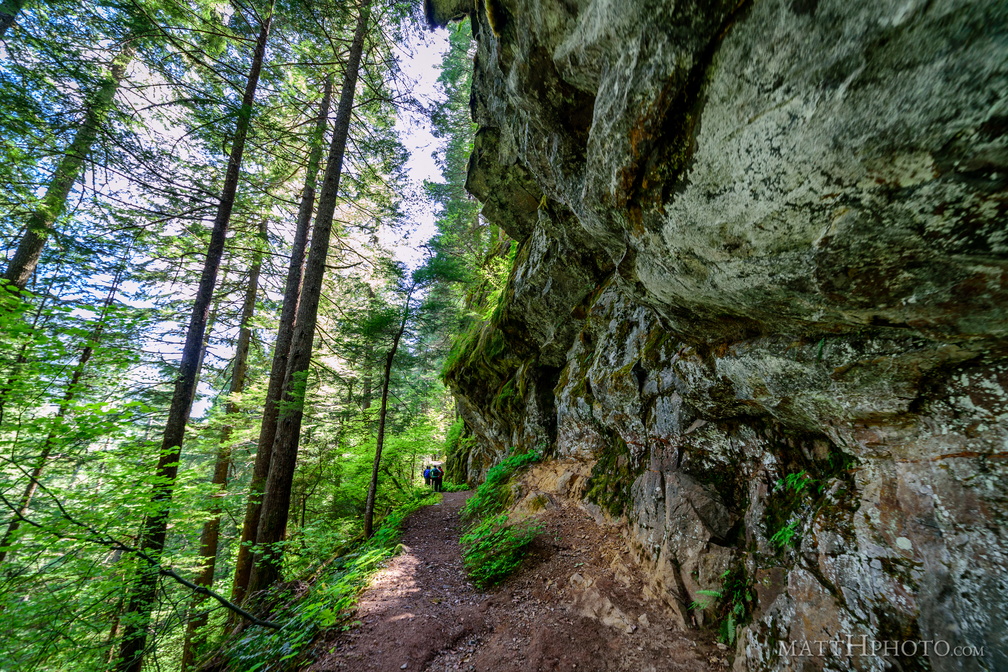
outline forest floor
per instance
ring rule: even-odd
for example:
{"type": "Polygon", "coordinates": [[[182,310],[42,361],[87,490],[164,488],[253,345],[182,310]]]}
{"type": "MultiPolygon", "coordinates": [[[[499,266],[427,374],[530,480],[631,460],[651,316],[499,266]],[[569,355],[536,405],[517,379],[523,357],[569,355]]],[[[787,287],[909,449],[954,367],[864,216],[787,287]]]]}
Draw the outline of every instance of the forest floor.
{"type": "Polygon", "coordinates": [[[544,527],[522,569],[501,586],[485,592],[476,588],[466,578],[461,561],[459,511],[471,492],[445,493],[442,503],[421,508],[404,522],[401,542],[404,548],[374,578],[360,598],[352,627],[317,644],[318,659],[307,669],[312,672],[381,670],[469,671],[480,672],[720,671],[727,669],[725,646],[715,643],[709,634],[681,629],[664,607],[642,597],[643,583],[616,530],[599,525],[579,507],[561,505],[537,517],[544,527]]]}

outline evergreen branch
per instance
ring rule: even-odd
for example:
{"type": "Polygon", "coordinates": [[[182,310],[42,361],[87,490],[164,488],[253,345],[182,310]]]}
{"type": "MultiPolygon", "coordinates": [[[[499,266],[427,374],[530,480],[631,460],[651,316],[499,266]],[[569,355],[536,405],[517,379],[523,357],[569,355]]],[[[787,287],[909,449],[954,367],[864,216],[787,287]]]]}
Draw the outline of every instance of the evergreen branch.
{"type": "Polygon", "coordinates": [[[186,579],[170,568],[164,566],[139,549],[108,536],[94,528],[74,518],[48,489],[36,480],[38,487],[50,497],[59,510],[62,517],[72,524],[88,532],[89,536],[85,537],[70,535],[48,529],[42,524],[26,517],[1,493],[0,499],[14,514],[17,519],[57,538],[92,543],[114,550],[130,553],[144,560],[157,570],[158,574],[172,579],[197,593],[217,600],[221,605],[257,625],[279,630],[282,626],[267,620],[260,619],[207,587],[196,584],[186,579]]]}

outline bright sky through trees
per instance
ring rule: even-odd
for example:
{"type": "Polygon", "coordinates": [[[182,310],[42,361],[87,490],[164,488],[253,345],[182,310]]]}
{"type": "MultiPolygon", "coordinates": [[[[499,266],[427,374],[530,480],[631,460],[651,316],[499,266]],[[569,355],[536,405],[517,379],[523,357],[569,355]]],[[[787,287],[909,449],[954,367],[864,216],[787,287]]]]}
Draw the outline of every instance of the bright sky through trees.
{"type": "MultiPolygon", "coordinates": [[[[396,259],[405,263],[411,268],[419,266],[425,258],[425,245],[435,232],[435,205],[423,192],[423,181],[440,178],[440,170],[434,156],[448,141],[444,138],[436,138],[432,132],[429,115],[423,110],[401,107],[397,115],[395,128],[400,140],[409,152],[406,168],[410,183],[410,193],[405,195],[404,206],[409,216],[410,227],[404,228],[380,227],[379,243],[394,253],[396,259]]],[[[441,73],[440,65],[448,48],[448,34],[444,28],[435,31],[411,32],[397,55],[404,75],[403,84],[409,88],[405,92],[413,96],[425,109],[445,99],[444,92],[437,80],[441,73]]],[[[202,380],[192,413],[194,418],[203,417],[215,402],[212,388],[202,380]]],[[[230,358],[231,350],[214,352],[217,357],[225,360],[230,358]]]]}
{"type": "MultiPolygon", "coordinates": [[[[417,466],[437,457],[455,409],[438,376],[456,333],[473,319],[465,297],[484,293],[484,256],[502,245],[462,187],[473,130],[468,118],[469,25],[435,33],[426,30],[419,4],[324,0],[244,0],[219,6],[214,0],[110,0],[100,5],[49,0],[24,5],[0,44],[0,154],[0,233],[7,270],[0,298],[0,492],[7,514],[0,519],[0,608],[16,625],[0,637],[0,666],[20,669],[135,670],[146,663],[189,672],[202,654],[219,646],[234,614],[258,622],[239,606],[260,587],[306,575],[364,533],[376,530],[389,510],[416,499],[417,466]],[[214,590],[223,602],[194,600],[192,582],[214,590]],[[260,456],[281,456],[258,477],[260,456]],[[241,585],[242,552],[254,557],[241,585]],[[246,526],[257,505],[267,514],[246,526]]],[[[229,655],[237,672],[274,657],[273,639],[252,637],[229,655]]],[[[304,651],[317,631],[336,624],[332,615],[305,612],[306,626],[279,644],[304,651]]]]}
{"type": "MultiPolygon", "coordinates": [[[[384,231],[383,244],[395,250],[397,258],[415,268],[423,259],[422,245],[435,233],[433,203],[421,194],[423,180],[436,179],[441,173],[433,155],[436,149],[446,144],[446,140],[437,138],[432,134],[429,117],[413,110],[401,109],[397,117],[396,130],[410,154],[406,169],[411,181],[410,188],[416,193],[409,196],[407,209],[415,224],[414,228],[407,232],[384,231]]],[[[400,54],[402,69],[408,82],[412,83],[411,93],[425,107],[444,99],[444,93],[436,81],[440,73],[440,64],[448,47],[448,38],[445,28],[433,32],[425,31],[419,35],[414,32],[400,54]]]]}

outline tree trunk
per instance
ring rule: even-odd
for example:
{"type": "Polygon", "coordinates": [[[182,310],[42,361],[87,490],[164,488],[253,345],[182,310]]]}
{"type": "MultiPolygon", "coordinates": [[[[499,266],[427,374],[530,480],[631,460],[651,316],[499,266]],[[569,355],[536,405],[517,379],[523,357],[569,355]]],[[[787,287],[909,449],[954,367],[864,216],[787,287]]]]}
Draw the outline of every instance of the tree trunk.
{"type": "Polygon", "coordinates": [[[364,374],[362,377],[362,388],[360,404],[360,410],[365,411],[370,409],[373,400],[372,381],[372,352],[370,346],[365,353],[362,363],[364,370],[364,374]]]}
{"type": "MultiPolygon", "coordinates": [[[[201,571],[193,583],[210,588],[213,584],[219,540],[219,533],[222,509],[218,499],[225,494],[231,461],[230,435],[233,427],[230,423],[222,428],[212,481],[219,488],[210,510],[210,517],[204,524],[200,540],[201,571]]],[[[254,312],[262,263],[263,251],[257,251],[254,257],[242,309],[240,327],[225,413],[230,416],[238,412],[238,406],[233,397],[243,391],[247,372],[251,335],[251,322],[254,312]]],[[[183,672],[187,672],[193,664],[196,652],[200,649],[205,639],[199,632],[207,625],[209,612],[200,608],[207,596],[196,594],[193,599],[186,630],[180,667],[183,672]]],[[[264,251],[267,243],[267,220],[263,219],[260,226],[260,234],[264,251]]]]}
{"type": "Polygon", "coordinates": [[[387,405],[391,372],[394,359],[400,340],[404,332],[409,317],[410,301],[414,287],[411,287],[406,299],[401,322],[399,328],[394,337],[392,345],[386,356],[384,368],[375,454],[364,514],[364,537],[370,539],[373,535],[373,521],[379,469],[384,440],[387,412],[387,405]]]}
{"type": "Polygon", "coordinates": [[[58,217],[62,214],[71,190],[79,178],[86,158],[113,105],[115,95],[135,52],[131,42],[126,44],[111,64],[108,76],[99,88],[86,110],[83,121],[56,168],[45,195],[39,205],[28,217],[27,228],[3,277],[16,289],[24,289],[35,270],[47,238],[51,233],[58,217]]]}
{"type": "Polygon", "coordinates": [[[4,38],[7,31],[14,23],[24,4],[24,0],[3,0],[0,4],[0,39],[4,38]]]}
{"type": "MultiPolygon", "coordinates": [[[[122,589],[111,616],[107,638],[103,646],[107,652],[105,656],[106,662],[106,667],[109,668],[114,664],[117,651],[116,643],[121,623],[120,619],[125,605],[126,591],[122,589]]],[[[121,551],[115,551],[109,564],[114,564],[120,561],[121,555],[121,551]]],[[[116,578],[125,579],[125,575],[116,578]]]]}
{"type": "Polygon", "coordinates": [[[308,232],[314,207],[318,171],[320,166],[332,95],[333,79],[331,73],[325,80],[323,95],[312,140],[286,283],[260,432],[257,453],[250,485],[250,493],[245,515],[233,582],[232,600],[240,605],[245,596],[252,565],[251,545],[255,544],[261,509],[261,495],[269,470],[272,448],[276,432],[279,401],[281,397],[298,307],[304,266],[308,232]]]}
{"type": "Polygon", "coordinates": [[[217,321],[221,303],[226,295],[225,290],[228,274],[228,268],[224,268],[221,277],[221,281],[212,304],[206,324],[197,362],[195,369],[195,377],[196,383],[193,387],[192,393],[193,395],[190,405],[195,402],[195,397],[198,392],[198,385],[212,334],[217,321]]]}
{"type": "MultiPolygon", "coordinates": [[[[363,369],[361,398],[359,406],[362,411],[367,411],[371,407],[373,400],[373,371],[374,349],[369,340],[365,345],[365,351],[362,360],[361,368],[363,369]]],[[[369,285],[365,285],[365,290],[369,300],[375,300],[375,294],[373,290],[369,285]]]]}
{"type": "MultiPolygon", "coordinates": [[[[65,417],[80,388],[80,382],[87,364],[94,352],[94,348],[100,340],[104,327],[105,319],[118,291],[124,269],[121,267],[115,277],[104,302],[94,331],[82,350],[57,411],[56,418],[57,424],[65,417]]],[[[27,515],[30,505],[39,485],[39,480],[55,444],[58,424],[49,431],[41,447],[39,456],[29,475],[29,479],[18,505],[18,513],[9,524],[0,544],[0,564],[8,557],[13,538],[20,525],[21,518],[27,515]]]]}
{"type": "Polygon", "coordinates": [[[287,369],[284,379],[283,408],[279,416],[270,465],[263,496],[262,510],[256,537],[257,548],[248,587],[248,593],[264,589],[278,579],[282,552],[272,546],[283,538],[289,512],[291,488],[297,455],[305,392],[333,220],[364,41],[370,18],[371,0],[361,0],[358,20],[348,58],[339,105],[316,217],[287,369]]]}
{"type": "Polygon", "coordinates": [[[155,561],[138,570],[125,614],[123,632],[116,672],[140,672],[146,645],[148,624],[156,593],[158,573],[155,564],[160,558],[165,543],[169,511],[186,423],[189,417],[196,381],[196,371],[216,279],[224,249],[226,232],[235,200],[243,152],[272,17],[272,6],[261,27],[238,117],[220,202],[215,219],[207,255],[196,296],[161,447],[161,454],[156,471],[160,481],[152,495],[152,510],[146,519],[140,541],[140,549],[155,561]]]}

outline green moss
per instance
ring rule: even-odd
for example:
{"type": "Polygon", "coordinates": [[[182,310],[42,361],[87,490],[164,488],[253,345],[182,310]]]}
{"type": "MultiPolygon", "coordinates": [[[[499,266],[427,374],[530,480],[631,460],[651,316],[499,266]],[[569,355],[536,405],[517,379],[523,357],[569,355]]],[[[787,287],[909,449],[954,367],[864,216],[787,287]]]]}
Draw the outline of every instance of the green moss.
{"type": "Polygon", "coordinates": [[[505,384],[498,395],[498,400],[503,402],[514,397],[516,393],[514,379],[510,379],[505,384]]]}
{"type": "Polygon", "coordinates": [[[587,483],[586,498],[605,510],[613,517],[620,517],[631,505],[631,492],[632,484],[645,468],[644,464],[635,465],[626,442],[617,433],[610,433],[610,449],[605,451],[599,456],[587,483]]]}
{"type": "Polygon", "coordinates": [[[590,349],[586,349],[577,356],[576,365],[569,364],[562,372],[558,388],[566,387],[571,381],[571,377],[576,370],[577,377],[571,390],[571,397],[589,397],[587,374],[594,356],[594,351],[590,349]]]}
{"type": "Polygon", "coordinates": [[[673,336],[668,332],[660,328],[653,330],[647,337],[641,355],[641,360],[650,363],[656,364],[664,359],[664,346],[668,343],[673,340],[673,336]]]}
{"type": "Polygon", "coordinates": [[[445,463],[445,477],[447,482],[461,485],[468,482],[468,465],[470,454],[476,442],[475,438],[468,436],[464,421],[460,417],[447,431],[444,445],[445,463]]]}
{"type": "Polygon", "coordinates": [[[442,377],[446,379],[453,377],[465,364],[471,357],[476,346],[482,329],[482,323],[475,322],[461,334],[455,337],[451,348],[442,367],[442,377]]]}
{"type": "Polygon", "coordinates": [[[467,369],[479,368],[480,364],[486,364],[500,357],[508,351],[508,338],[501,325],[506,321],[507,305],[512,294],[511,285],[519,245],[509,240],[493,254],[488,255],[484,280],[476,285],[467,297],[467,306],[475,315],[468,327],[456,338],[442,368],[442,378],[446,381],[459,379],[467,369]]]}
{"type": "Polygon", "coordinates": [[[509,412],[519,399],[517,392],[514,378],[510,378],[503,385],[491,404],[491,409],[499,414],[509,412]]]}
{"type": "Polygon", "coordinates": [[[487,360],[494,359],[505,353],[507,346],[506,338],[502,330],[490,323],[484,327],[480,340],[481,350],[480,356],[487,360]]]}

